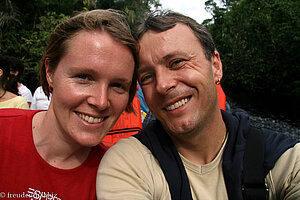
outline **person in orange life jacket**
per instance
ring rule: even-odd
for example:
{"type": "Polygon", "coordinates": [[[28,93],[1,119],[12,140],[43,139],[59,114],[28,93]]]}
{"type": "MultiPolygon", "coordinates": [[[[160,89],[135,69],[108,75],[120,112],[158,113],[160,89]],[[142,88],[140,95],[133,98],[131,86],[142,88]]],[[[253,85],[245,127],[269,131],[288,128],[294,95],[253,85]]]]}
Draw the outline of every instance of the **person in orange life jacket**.
{"type": "Polygon", "coordinates": [[[41,84],[46,95],[52,94],[49,109],[43,110],[0,109],[0,186],[2,194],[9,198],[9,194],[21,194],[25,193],[27,197],[57,199],[74,199],[79,200],[96,199],[96,175],[100,160],[107,149],[101,142],[107,133],[115,123],[124,109],[128,112],[132,112],[132,100],[136,92],[137,48],[137,42],[132,35],[124,13],[116,10],[94,10],[80,13],[64,21],[56,27],[50,36],[44,55],[40,62],[41,72],[40,76],[41,84]]]}
{"type": "MultiPolygon", "coordinates": [[[[122,113],[115,124],[107,134],[102,141],[106,146],[110,147],[120,140],[120,139],[124,139],[129,137],[137,133],[141,130],[142,130],[142,121],[141,110],[140,99],[135,95],[132,102],[133,109],[134,111],[129,113],[125,111],[122,112],[122,113]]],[[[139,86],[137,86],[138,90],[139,86]]]]}
{"type": "MultiPolygon", "coordinates": [[[[143,92],[145,100],[150,110],[156,118],[138,134],[125,140],[120,141],[107,151],[100,164],[97,179],[97,199],[154,199],[158,200],[175,199],[204,199],[208,200],[217,199],[243,199],[245,188],[243,184],[243,159],[250,126],[248,115],[242,110],[228,112],[220,109],[217,95],[216,86],[222,78],[222,65],[219,53],[217,52],[211,35],[207,29],[192,19],[179,13],[168,11],[157,11],[150,14],[138,28],[137,35],[140,44],[139,55],[138,79],[143,92]]],[[[269,189],[269,199],[300,199],[300,144],[285,136],[264,128],[260,134],[263,138],[264,157],[261,167],[264,174],[263,178],[269,189]]]]}

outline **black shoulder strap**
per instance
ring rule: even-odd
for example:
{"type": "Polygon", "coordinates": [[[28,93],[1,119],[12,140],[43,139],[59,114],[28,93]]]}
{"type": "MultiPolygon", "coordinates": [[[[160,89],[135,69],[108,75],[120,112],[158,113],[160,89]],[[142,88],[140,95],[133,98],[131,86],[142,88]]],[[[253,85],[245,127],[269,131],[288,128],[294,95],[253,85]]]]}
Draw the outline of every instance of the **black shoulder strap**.
{"type": "MultiPolygon", "coordinates": [[[[143,130],[138,134],[134,136],[149,149],[158,160],[168,183],[172,199],[192,199],[189,183],[183,164],[178,153],[167,134],[162,129],[156,121],[151,121],[151,125],[147,127],[147,131],[143,130]]],[[[264,137],[261,129],[251,127],[247,136],[246,148],[244,158],[243,189],[243,198],[247,200],[257,200],[266,199],[267,191],[265,183],[264,166],[264,137]]]]}
{"type": "Polygon", "coordinates": [[[181,159],[173,143],[167,133],[163,129],[159,121],[157,120],[153,120],[148,124],[146,129],[135,135],[134,136],[150,150],[154,156],[158,161],[168,184],[172,200],[192,200],[191,189],[190,191],[189,181],[185,169],[181,159]]]}
{"type": "Polygon", "coordinates": [[[243,193],[243,198],[247,200],[261,200],[266,199],[268,193],[265,182],[264,167],[264,136],[262,130],[254,127],[250,127],[250,129],[247,135],[246,146],[244,157],[243,183],[242,189],[243,193]]]}

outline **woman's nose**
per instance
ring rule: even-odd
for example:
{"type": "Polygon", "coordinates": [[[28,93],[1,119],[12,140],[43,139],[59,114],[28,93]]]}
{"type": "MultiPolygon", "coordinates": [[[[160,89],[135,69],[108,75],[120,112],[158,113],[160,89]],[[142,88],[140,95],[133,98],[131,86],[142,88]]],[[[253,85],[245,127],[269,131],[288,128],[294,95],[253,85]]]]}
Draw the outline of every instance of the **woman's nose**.
{"type": "Polygon", "coordinates": [[[88,100],[88,104],[92,105],[100,110],[104,110],[108,108],[110,105],[110,103],[108,97],[108,87],[102,86],[97,86],[99,87],[95,87],[93,90],[89,91],[91,92],[89,97],[88,100]]]}

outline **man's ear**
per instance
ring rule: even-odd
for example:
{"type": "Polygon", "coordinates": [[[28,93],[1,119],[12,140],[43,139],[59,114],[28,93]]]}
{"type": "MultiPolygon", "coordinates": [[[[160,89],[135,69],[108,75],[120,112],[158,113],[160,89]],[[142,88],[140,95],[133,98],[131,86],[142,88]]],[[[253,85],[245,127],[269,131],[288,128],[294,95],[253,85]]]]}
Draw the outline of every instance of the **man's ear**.
{"type": "Polygon", "coordinates": [[[53,70],[50,70],[49,67],[49,60],[47,59],[45,59],[45,67],[47,82],[48,82],[49,88],[53,88],[53,74],[54,74],[53,70]]]}
{"type": "Polygon", "coordinates": [[[3,74],[3,71],[4,70],[0,69],[0,78],[3,74]]]}
{"type": "Polygon", "coordinates": [[[214,79],[215,83],[221,82],[219,81],[221,80],[223,75],[222,64],[219,53],[216,50],[212,58],[212,67],[214,79]]]}

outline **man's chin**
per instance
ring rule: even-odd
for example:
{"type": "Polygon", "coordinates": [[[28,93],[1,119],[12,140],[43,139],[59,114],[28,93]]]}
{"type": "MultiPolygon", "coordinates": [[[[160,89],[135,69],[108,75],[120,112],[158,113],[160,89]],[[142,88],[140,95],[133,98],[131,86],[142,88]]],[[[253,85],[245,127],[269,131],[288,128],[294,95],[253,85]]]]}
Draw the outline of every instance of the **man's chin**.
{"type": "Polygon", "coordinates": [[[173,135],[190,135],[193,131],[194,133],[195,128],[195,124],[193,123],[185,123],[181,122],[168,123],[168,122],[163,125],[163,126],[165,130],[169,133],[173,135]]]}

